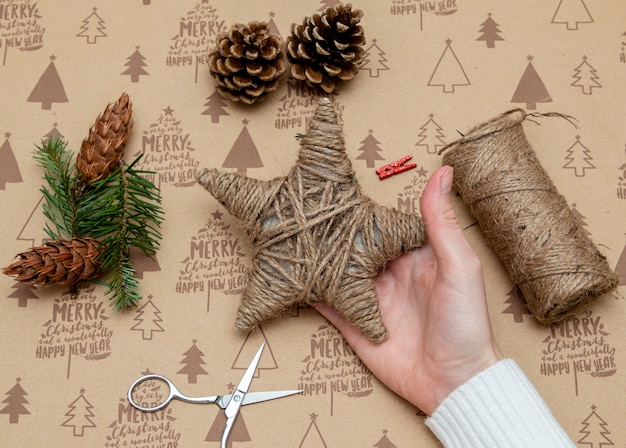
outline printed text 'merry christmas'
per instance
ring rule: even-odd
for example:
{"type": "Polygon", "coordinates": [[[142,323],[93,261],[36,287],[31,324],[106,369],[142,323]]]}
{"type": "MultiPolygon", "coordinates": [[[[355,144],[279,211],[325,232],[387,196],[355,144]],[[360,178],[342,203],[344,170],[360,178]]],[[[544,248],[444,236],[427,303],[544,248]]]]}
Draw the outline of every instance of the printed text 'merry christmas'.
{"type": "Polygon", "coordinates": [[[0,3],[0,19],[4,20],[25,19],[34,17],[39,18],[38,14],[37,3],[28,4],[30,3],[14,4],[16,3],[10,4],[0,3]]]}

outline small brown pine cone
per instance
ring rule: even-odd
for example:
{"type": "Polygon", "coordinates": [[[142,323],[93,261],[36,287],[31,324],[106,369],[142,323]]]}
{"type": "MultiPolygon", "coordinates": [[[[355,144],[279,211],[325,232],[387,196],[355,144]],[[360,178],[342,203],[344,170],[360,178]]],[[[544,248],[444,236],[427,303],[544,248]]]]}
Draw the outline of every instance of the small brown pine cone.
{"type": "Polygon", "coordinates": [[[133,125],[132,116],[132,105],[128,94],[124,93],[113,105],[109,104],[101,115],[99,115],[89,131],[89,136],[82,142],[76,163],[79,176],[86,184],[108,177],[117,167],[124,153],[124,147],[129,137],[133,125]]]}
{"type": "Polygon", "coordinates": [[[247,104],[251,104],[264,99],[267,94],[277,89],[279,84],[279,79],[286,69],[281,37],[270,33],[268,23],[254,21],[247,24],[233,24],[229,31],[220,33],[216,39],[216,47],[209,53],[208,62],[210,73],[217,83],[217,89],[224,97],[233,101],[241,101],[247,104]]]}
{"type": "Polygon", "coordinates": [[[25,252],[18,254],[15,261],[10,265],[4,268],[3,272],[7,275],[15,277],[19,281],[38,286],[45,286],[54,285],[67,286],[82,280],[94,279],[101,274],[101,266],[97,259],[102,249],[100,244],[97,240],[90,238],[65,239],[51,240],[40,246],[32,248],[25,252]]]}
{"type": "Polygon", "coordinates": [[[287,57],[292,64],[291,73],[294,78],[304,81],[310,86],[315,88],[319,87],[326,93],[332,93],[335,89],[338,81],[345,81],[350,80],[357,74],[358,66],[363,61],[365,38],[363,28],[359,24],[363,14],[361,10],[353,9],[351,4],[339,4],[326,9],[323,13],[313,15],[304,19],[301,25],[293,24],[290,35],[287,39],[287,57]]]}

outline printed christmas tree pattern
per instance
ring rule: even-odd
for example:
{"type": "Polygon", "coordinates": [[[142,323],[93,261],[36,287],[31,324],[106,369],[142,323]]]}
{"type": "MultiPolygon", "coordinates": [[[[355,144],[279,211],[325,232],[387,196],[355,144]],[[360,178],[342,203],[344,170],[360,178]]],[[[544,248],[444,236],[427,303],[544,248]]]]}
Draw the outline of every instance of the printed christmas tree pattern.
{"type": "Polygon", "coordinates": [[[133,320],[138,322],[129,329],[141,332],[143,340],[152,340],[154,332],[163,332],[165,331],[160,324],[163,320],[160,316],[161,312],[154,303],[152,295],[147,295],[147,301],[142,306],[137,309],[136,315],[133,320]]]}
{"type": "Polygon", "coordinates": [[[587,230],[588,224],[586,221],[587,217],[580,212],[577,208],[577,203],[572,203],[571,206],[572,213],[578,222],[586,236],[591,236],[591,233],[587,230]]]}
{"type": "Polygon", "coordinates": [[[46,361],[61,358],[67,359],[67,378],[70,379],[72,360],[75,356],[87,361],[94,362],[108,358],[111,353],[111,340],[114,333],[105,324],[109,318],[106,314],[107,307],[102,299],[95,294],[95,287],[91,285],[79,284],[77,292],[67,291],[59,298],[55,299],[52,305],[50,318],[42,326],[42,331],[35,350],[35,357],[42,361],[46,361]]]}
{"type": "Polygon", "coordinates": [[[471,84],[459,60],[451,46],[452,42],[450,39],[447,39],[445,48],[439,60],[436,65],[434,70],[427,85],[430,86],[438,86],[442,87],[444,93],[454,93],[456,87],[472,85],[471,84]]]}
{"type": "Polygon", "coordinates": [[[548,377],[556,377],[573,376],[574,390],[576,396],[578,396],[582,378],[588,381],[611,377],[617,373],[617,365],[616,361],[619,357],[618,349],[611,343],[611,335],[608,331],[605,323],[600,315],[596,315],[590,310],[561,322],[550,327],[548,336],[542,341],[544,345],[540,355],[539,374],[548,377]]]}
{"type": "Polygon", "coordinates": [[[528,64],[520,80],[511,100],[512,103],[526,103],[526,108],[529,110],[535,110],[538,103],[552,102],[552,98],[548,92],[545,85],[533,65],[533,56],[527,56],[528,64]]]}
{"type": "Polygon", "coordinates": [[[152,257],[148,256],[140,249],[136,247],[132,247],[129,252],[130,259],[132,260],[133,266],[135,270],[135,275],[137,279],[143,279],[146,272],[158,272],[162,270],[159,263],[157,254],[152,254],[152,257]]]}
{"type": "Polygon", "coordinates": [[[18,424],[20,415],[29,415],[32,413],[24,406],[30,402],[25,398],[28,394],[21,385],[21,378],[18,377],[14,386],[9,389],[5,394],[7,397],[1,403],[7,404],[0,410],[0,414],[5,414],[9,416],[9,423],[14,424],[18,424]]]}
{"type": "Polygon", "coordinates": [[[7,54],[9,49],[14,49],[22,51],[32,51],[40,49],[43,45],[43,37],[46,30],[39,22],[42,17],[39,10],[37,2],[33,2],[29,0],[14,0],[10,2],[3,2],[4,6],[2,10],[2,24],[0,24],[0,48],[4,48],[3,52],[2,65],[6,65],[7,59],[7,54]]]}
{"type": "MultiPolygon", "coordinates": [[[[305,83],[287,77],[285,82],[286,86],[286,94],[277,100],[279,105],[275,121],[275,128],[292,130],[296,128],[308,128],[309,122],[314,115],[315,107],[319,99],[319,92],[305,83]]],[[[342,123],[342,114],[345,107],[339,103],[337,94],[330,97],[334,108],[339,118],[339,123],[342,123]]]]}
{"type": "Polygon", "coordinates": [[[179,363],[185,366],[176,373],[187,375],[187,379],[188,383],[193,384],[197,383],[197,379],[199,375],[208,375],[208,372],[201,366],[207,363],[203,360],[204,354],[197,346],[197,340],[193,339],[191,347],[187,351],[183,353],[184,359],[179,363]]]}
{"type": "Polygon", "coordinates": [[[397,448],[397,446],[391,442],[387,435],[388,434],[388,430],[384,429],[383,431],[383,435],[379,441],[372,447],[376,448],[397,448]]]}
{"type": "Polygon", "coordinates": [[[620,256],[618,260],[616,265],[615,270],[619,277],[619,286],[623,286],[626,285],[626,244],[625,244],[620,256]]]}
{"type": "MultiPolygon", "coordinates": [[[[116,418],[107,427],[107,432],[105,439],[104,448],[111,448],[148,446],[152,448],[163,447],[180,447],[189,445],[182,443],[182,435],[175,425],[178,419],[174,416],[174,411],[178,406],[168,406],[156,412],[146,413],[138,410],[128,402],[127,395],[119,399],[115,412],[116,418]]],[[[140,383],[133,391],[133,397],[136,403],[147,405],[164,402],[170,391],[166,383],[155,379],[151,379],[140,383]]],[[[149,375],[154,373],[148,368],[137,376],[149,375]]]]}
{"type": "Polygon", "coordinates": [[[247,335],[243,343],[232,364],[231,369],[236,370],[244,371],[248,368],[249,362],[255,355],[262,343],[266,344],[256,370],[254,373],[254,378],[260,378],[262,370],[274,370],[279,368],[275,358],[271,347],[261,326],[260,325],[257,331],[251,332],[247,335]]]}
{"type": "Polygon", "coordinates": [[[397,199],[397,209],[405,213],[418,214],[419,212],[419,201],[428,179],[428,172],[422,165],[416,170],[416,174],[412,177],[410,181],[402,190],[398,192],[397,199]]]}
{"type": "Polygon", "coordinates": [[[71,403],[67,406],[69,409],[65,414],[67,418],[60,426],[65,427],[72,428],[74,437],[83,437],[85,428],[94,428],[97,426],[92,419],[96,416],[93,412],[93,406],[85,397],[85,390],[83,387],[80,391],[79,396],[71,403]]]}
{"type": "Polygon", "coordinates": [[[150,124],[147,130],[143,131],[141,152],[143,156],[137,163],[138,168],[153,172],[143,175],[159,188],[164,184],[170,184],[176,187],[188,187],[196,184],[196,173],[199,163],[192,156],[194,149],[191,144],[190,134],[185,132],[179,119],[174,116],[174,109],[168,106],[154,123],[150,124]]]}
{"type": "Polygon", "coordinates": [[[56,56],[51,55],[49,64],[39,79],[29,96],[26,102],[40,102],[42,110],[50,110],[53,103],[63,103],[68,102],[68,98],[65,92],[64,86],[54,63],[56,56]]]}
{"type": "Polygon", "coordinates": [[[340,3],[342,1],[340,0],[320,0],[320,2],[318,2],[322,5],[319,7],[317,11],[321,11],[322,12],[326,9],[330,7],[334,6],[340,3]]]}
{"type": "Polygon", "coordinates": [[[210,50],[215,43],[216,36],[227,29],[226,21],[219,18],[214,7],[210,4],[209,0],[201,0],[183,16],[179,20],[177,33],[171,39],[165,62],[168,67],[194,67],[194,83],[198,82],[199,67],[203,66],[208,63],[208,55],[210,50]]]}
{"type": "Polygon", "coordinates": [[[566,24],[568,30],[578,30],[578,25],[582,23],[591,23],[594,21],[590,14],[584,1],[585,0],[560,0],[553,17],[551,23],[556,24],[566,24]]]}
{"type": "Polygon", "coordinates": [[[502,311],[502,314],[511,314],[515,323],[520,323],[524,320],[523,316],[526,315],[530,316],[530,313],[524,304],[525,301],[521,292],[517,286],[514,286],[507,294],[507,299],[504,303],[510,305],[502,311]]]}
{"type": "Polygon", "coordinates": [[[230,115],[225,109],[229,107],[227,102],[216,89],[211,95],[206,98],[207,102],[203,105],[207,107],[200,115],[207,115],[211,117],[211,123],[220,123],[220,116],[228,116],[230,115]]]}
{"type": "Polygon", "coordinates": [[[492,19],[492,15],[490,12],[487,19],[482,23],[479,31],[480,35],[476,40],[479,41],[485,41],[487,48],[495,48],[495,41],[505,41],[500,35],[501,31],[499,27],[501,26],[492,19]]]}
{"type": "Polygon", "coordinates": [[[428,120],[419,128],[420,132],[418,135],[419,139],[415,146],[425,148],[428,154],[436,154],[446,144],[443,139],[445,136],[441,129],[443,129],[434,119],[434,114],[430,114],[428,120]]]}
{"type": "Polygon", "coordinates": [[[95,44],[98,38],[107,37],[105,24],[105,21],[98,15],[96,6],[94,7],[91,14],[84,19],[80,28],[81,31],[77,34],[77,37],[82,37],[86,38],[87,44],[95,44]]]}
{"type": "Polygon", "coordinates": [[[419,30],[424,31],[424,15],[433,15],[440,17],[450,16],[458,12],[457,1],[455,0],[429,1],[419,0],[400,0],[396,1],[393,1],[390,11],[391,15],[398,16],[410,15],[419,13],[419,30]]]}
{"type": "Polygon", "coordinates": [[[356,399],[369,396],[373,393],[372,373],[355,354],[342,336],[335,327],[323,324],[319,326],[316,332],[311,335],[310,352],[303,358],[299,381],[297,388],[303,391],[302,396],[311,396],[330,395],[330,415],[333,416],[335,394],[339,394],[352,399],[356,399]]]}
{"type": "Polygon", "coordinates": [[[580,87],[584,95],[592,95],[592,88],[601,88],[602,86],[598,81],[599,77],[595,68],[589,64],[587,56],[583,56],[583,62],[575,68],[573,76],[574,80],[570,86],[580,87]]]}
{"type": "Polygon", "coordinates": [[[581,138],[578,134],[575,138],[575,143],[566,150],[565,158],[566,162],[563,168],[572,170],[576,177],[584,177],[587,170],[596,168],[592,162],[593,158],[591,155],[591,150],[581,143],[581,138]]]}
{"type": "Polygon", "coordinates": [[[608,429],[608,423],[597,413],[597,406],[593,405],[591,407],[591,412],[581,423],[582,427],[578,432],[583,435],[577,442],[578,445],[582,445],[591,448],[600,448],[608,446],[614,446],[614,442],[608,437],[611,433],[608,429]]]}
{"type": "Polygon", "coordinates": [[[383,149],[379,147],[380,143],[373,135],[373,130],[369,130],[369,134],[365,139],[360,142],[362,146],[357,149],[361,154],[354,159],[359,160],[366,160],[366,168],[375,168],[376,162],[378,160],[386,160],[379,153],[383,151],[383,149]]]}
{"type": "Polygon", "coordinates": [[[12,287],[13,292],[6,297],[11,298],[17,299],[17,307],[27,307],[29,299],[40,299],[35,292],[37,288],[33,286],[26,284],[22,282],[15,282],[12,287]]]}
{"type": "Polygon", "coordinates": [[[309,414],[310,422],[306,431],[305,432],[302,440],[298,446],[298,448],[328,448],[328,446],[324,440],[324,438],[317,423],[318,414],[314,413],[309,414]]]}
{"type": "Polygon", "coordinates": [[[364,57],[358,70],[367,71],[370,77],[374,78],[378,78],[381,71],[386,71],[390,70],[386,63],[389,62],[385,56],[386,54],[380,47],[376,39],[372,39],[372,44],[364,50],[364,57]]]}
{"type": "MultiPolygon", "coordinates": [[[[234,423],[230,434],[226,444],[226,448],[232,448],[234,442],[249,442],[252,440],[247,428],[245,421],[243,409],[241,409],[234,423]]],[[[226,425],[227,419],[224,411],[220,409],[217,414],[204,440],[204,441],[215,442],[220,442],[222,437],[223,432],[226,425]]],[[[233,392],[236,386],[231,383],[227,385],[229,393],[233,392]]]]}
{"type": "Polygon", "coordinates": [[[244,247],[248,244],[231,230],[231,225],[223,220],[223,214],[217,208],[205,225],[198,230],[197,234],[192,236],[189,245],[189,255],[182,260],[182,265],[175,288],[177,293],[186,294],[198,294],[206,291],[207,302],[206,311],[210,311],[211,296],[213,291],[219,291],[228,296],[237,296],[241,294],[247,281],[248,261],[245,254],[250,250],[244,247]]]}
{"type": "Polygon", "coordinates": [[[225,159],[222,165],[222,168],[233,168],[237,170],[237,174],[245,176],[247,175],[247,169],[252,168],[260,168],[264,166],[255,143],[252,139],[247,127],[249,120],[246,119],[242,120],[243,127],[225,159]]]}
{"type": "Polygon", "coordinates": [[[19,167],[9,140],[11,133],[7,132],[4,134],[5,138],[3,143],[0,147],[0,190],[5,190],[6,183],[19,183],[23,182],[19,167]]]}
{"type": "Polygon", "coordinates": [[[120,74],[125,75],[129,75],[132,83],[136,83],[140,81],[140,76],[150,75],[144,68],[148,65],[144,62],[146,58],[139,52],[139,46],[137,46],[132,54],[127,58],[127,62],[124,66],[128,67],[125,71],[120,74]]]}
{"type": "Polygon", "coordinates": [[[42,195],[27,218],[22,228],[19,232],[16,238],[17,241],[24,241],[28,243],[29,247],[33,247],[44,243],[49,238],[43,230],[47,222],[42,210],[44,198],[42,195]]]}
{"type": "Polygon", "coordinates": [[[271,33],[276,35],[281,36],[281,34],[275,22],[274,18],[276,14],[273,12],[269,12],[268,15],[269,18],[267,22],[268,23],[268,27],[271,33]]]}
{"type": "Polygon", "coordinates": [[[56,139],[63,139],[65,138],[63,134],[58,130],[58,124],[54,123],[52,128],[48,133],[44,135],[44,141],[48,141],[53,138],[56,139]]]}

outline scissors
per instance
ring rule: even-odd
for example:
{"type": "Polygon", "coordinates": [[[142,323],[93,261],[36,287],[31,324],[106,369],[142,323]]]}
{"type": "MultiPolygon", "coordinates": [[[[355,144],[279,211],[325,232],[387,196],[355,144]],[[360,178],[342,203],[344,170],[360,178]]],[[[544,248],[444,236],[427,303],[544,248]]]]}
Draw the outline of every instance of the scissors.
{"type": "Polygon", "coordinates": [[[137,409],[144,412],[154,412],[164,408],[174,399],[190,403],[200,404],[213,403],[224,409],[227,420],[221,439],[221,448],[226,448],[226,444],[236,418],[242,405],[252,404],[301,393],[303,390],[295,390],[260,392],[248,392],[255,371],[266,343],[263,343],[250,363],[235,390],[232,394],[201,397],[190,397],[181,393],[169,379],[163,376],[155,374],[144,375],[133,382],[128,391],[128,402],[137,409]],[[158,380],[164,382],[169,388],[169,393],[165,400],[151,407],[144,406],[136,402],[133,396],[133,392],[140,383],[149,380],[158,380]]]}

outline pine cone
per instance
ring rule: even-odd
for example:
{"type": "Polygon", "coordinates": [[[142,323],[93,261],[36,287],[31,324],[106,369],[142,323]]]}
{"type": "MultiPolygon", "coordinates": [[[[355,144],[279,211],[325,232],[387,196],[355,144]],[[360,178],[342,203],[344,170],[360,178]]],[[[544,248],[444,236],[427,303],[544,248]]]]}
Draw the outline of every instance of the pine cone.
{"type": "Polygon", "coordinates": [[[101,251],[101,245],[97,240],[90,238],[73,238],[67,239],[50,240],[41,246],[32,248],[25,252],[18,254],[14,262],[3,269],[4,274],[15,277],[19,281],[33,285],[46,286],[54,284],[62,286],[67,286],[82,280],[97,278],[101,273],[101,267],[97,259],[101,251]]]}
{"type": "Polygon", "coordinates": [[[210,73],[216,81],[218,91],[225,97],[233,101],[240,101],[251,104],[264,99],[267,94],[277,89],[279,84],[279,78],[286,70],[281,36],[271,34],[267,23],[254,21],[247,24],[234,24],[229,31],[220,33],[216,39],[216,48],[211,51],[208,58],[210,73]]]}
{"type": "Polygon", "coordinates": [[[124,92],[116,103],[107,105],[107,107],[90,128],[88,137],[82,143],[77,159],[76,164],[80,178],[86,183],[90,183],[108,177],[117,167],[124,153],[124,147],[128,139],[133,125],[132,116],[132,105],[128,95],[124,92]]]}
{"type": "Polygon", "coordinates": [[[305,18],[301,25],[293,24],[290,35],[287,40],[287,56],[292,64],[291,73],[294,78],[304,81],[311,87],[319,87],[326,93],[332,93],[335,89],[338,81],[345,81],[350,80],[356,75],[359,65],[363,59],[364,51],[362,47],[365,43],[363,28],[359,24],[363,14],[361,10],[353,9],[351,4],[339,4],[326,9],[322,14],[318,14],[305,18]]]}

